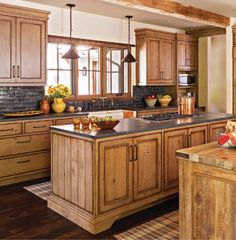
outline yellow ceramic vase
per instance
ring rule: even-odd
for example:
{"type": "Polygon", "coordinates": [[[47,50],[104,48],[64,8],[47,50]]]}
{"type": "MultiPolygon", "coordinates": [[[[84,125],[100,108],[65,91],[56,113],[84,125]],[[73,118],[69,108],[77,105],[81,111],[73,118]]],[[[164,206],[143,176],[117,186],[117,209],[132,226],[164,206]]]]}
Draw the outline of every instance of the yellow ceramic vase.
{"type": "Polygon", "coordinates": [[[61,113],[64,112],[65,108],[66,108],[66,104],[64,103],[62,98],[54,98],[54,103],[53,101],[52,107],[53,111],[57,113],[61,113]]]}

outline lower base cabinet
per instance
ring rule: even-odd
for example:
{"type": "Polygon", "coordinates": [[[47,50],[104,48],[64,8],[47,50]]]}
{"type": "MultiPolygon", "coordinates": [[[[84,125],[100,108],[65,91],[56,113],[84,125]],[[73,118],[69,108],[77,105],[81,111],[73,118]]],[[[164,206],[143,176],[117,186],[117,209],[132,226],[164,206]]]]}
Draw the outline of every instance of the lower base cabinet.
{"type": "Polygon", "coordinates": [[[104,142],[100,143],[99,168],[99,183],[100,189],[99,193],[100,205],[100,212],[104,212],[132,202],[132,201],[148,197],[156,194],[162,191],[161,184],[161,134],[153,134],[144,136],[104,142]]]}

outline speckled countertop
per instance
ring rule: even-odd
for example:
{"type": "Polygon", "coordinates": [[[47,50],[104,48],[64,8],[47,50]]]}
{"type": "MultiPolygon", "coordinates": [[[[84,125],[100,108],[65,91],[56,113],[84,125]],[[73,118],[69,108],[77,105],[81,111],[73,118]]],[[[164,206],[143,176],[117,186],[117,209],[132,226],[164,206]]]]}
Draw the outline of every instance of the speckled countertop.
{"type": "Polygon", "coordinates": [[[236,115],[223,114],[219,113],[203,113],[198,116],[194,117],[188,117],[180,119],[164,121],[158,122],[140,119],[141,118],[131,119],[125,119],[121,120],[119,124],[112,130],[97,130],[99,131],[87,130],[83,131],[74,129],[73,125],[59,126],[52,126],[51,129],[72,134],[95,139],[123,135],[142,132],[146,132],[156,130],[161,130],[171,128],[176,128],[184,126],[205,123],[230,119],[236,119],[236,115]]]}
{"type": "Polygon", "coordinates": [[[192,161],[193,162],[212,166],[217,167],[224,169],[236,171],[236,149],[227,149],[219,147],[216,142],[212,142],[214,143],[210,143],[193,147],[185,149],[178,150],[176,153],[176,156],[180,157],[188,161],[192,161]]]}

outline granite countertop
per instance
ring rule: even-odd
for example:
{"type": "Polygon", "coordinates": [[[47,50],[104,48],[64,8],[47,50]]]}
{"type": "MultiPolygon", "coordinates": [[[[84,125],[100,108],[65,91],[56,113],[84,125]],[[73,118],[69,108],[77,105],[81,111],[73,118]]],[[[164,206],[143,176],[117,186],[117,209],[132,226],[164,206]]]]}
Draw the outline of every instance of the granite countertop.
{"type": "Polygon", "coordinates": [[[236,171],[236,149],[228,149],[219,147],[216,142],[212,142],[214,143],[210,143],[193,147],[176,151],[176,157],[180,157],[193,162],[212,166],[224,169],[236,171]]]}
{"type": "Polygon", "coordinates": [[[73,125],[59,126],[52,126],[51,129],[60,131],[75,135],[83,136],[84,137],[96,139],[116,136],[149,131],[166,129],[171,128],[175,128],[183,126],[191,125],[210,122],[231,119],[236,117],[236,115],[223,114],[219,113],[214,114],[212,113],[203,113],[198,116],[194,117],[188,117],[180,119],[163,121],[159,122],[147,120],[139,119],[141,118],[125,119],[121,120],[119,124],[112,130],[87,130],[83,131],[74,129],[73,125]]]}
{"type": "Polygon", "coordinates": [[[54,118],[74,117],[77,117],[82,115],[86,115],[89,113],[87,112],[78,112],[76,113],[52,113],[37,115],[33,116],[19,117],[4,117],[2,114],[0,117],[0,122],[20,121],[27,120],[40,120],[54,118]]]}

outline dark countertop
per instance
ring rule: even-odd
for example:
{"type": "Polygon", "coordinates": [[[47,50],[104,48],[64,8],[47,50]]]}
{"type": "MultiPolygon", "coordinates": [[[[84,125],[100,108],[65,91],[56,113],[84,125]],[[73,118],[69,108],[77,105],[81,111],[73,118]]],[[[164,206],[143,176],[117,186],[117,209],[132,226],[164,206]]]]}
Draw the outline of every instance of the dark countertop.
{"type": "Polygon", "coordinates": [[[186,160],[187,161],[191,161],[195,163],[199,163],[201,164],[208,165],[220,168],[224,168],[223,169],[236,171],[236,149],[228,149],[217,146],[217,142],[212,142],[214,143],[210,143],[193,147],[179,150],[177,150],[176,155],[176,156],[186,160]]]}
{"type": "Polygon", "coordinates": [[[41,120],[53,118],[57,118],[72,117],[77,117],[81,115],[86,115],[89,113],[87,112],[78,112],[76,113],[52,113],[37,115],[33,116],[21,117],[4,117],[2,114],[0,117],[0,122],[20,121],[27,120],[41,120]]]}
{"type": "Polygon", "coordinates": [[[176,128],[184,126],[211,122],[236,118],[236,115],[232,115],[219,113],[203,113],[198,116],[194,117],[189,117],[180,119],[164,121],[158,122],[140,119],[140,118],[129,119],[125,119],[121,120],[119,124],[112,130],[97,130],[99,131],[87,130],[83,131],[74,129],[73,125],[56,126],[52,126],[51,129],[60,131],[75,135],[96,139],[116,136],[149,131],[166,129],[171,128],[176,128]]]}

